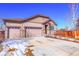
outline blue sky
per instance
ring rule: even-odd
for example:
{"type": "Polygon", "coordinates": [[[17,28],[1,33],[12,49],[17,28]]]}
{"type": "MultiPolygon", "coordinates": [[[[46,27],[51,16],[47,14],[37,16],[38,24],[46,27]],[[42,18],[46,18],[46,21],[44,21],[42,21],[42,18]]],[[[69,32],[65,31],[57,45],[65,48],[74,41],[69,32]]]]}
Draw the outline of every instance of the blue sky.
{"type": "MultiPolygon", "coordinates": [[[[65,3],[61,4],[63,3],[58,4],[57,2],[57,4],[51,3],[52,4],[47,3],[49,4],[43,3],[44,4],[40,3],[41,4],[35,3],[29,3],[31,4],[27,3],[23,4],[24,3],[20,4],[13,4],[9,3],[11,4],[0,4],[0,16],[1,20],[3,18],[27,18],[38,14],[42,14],[48,16],[58,24],[58,28],[64,28],[62,27],[66,26],[67,22],[67,20],[66,20],[68,16],[69,12],[70,14],[69,4],[63,4],[65,3]]],[[[2,23],[1,21],[0,23],[2,23]]]]}

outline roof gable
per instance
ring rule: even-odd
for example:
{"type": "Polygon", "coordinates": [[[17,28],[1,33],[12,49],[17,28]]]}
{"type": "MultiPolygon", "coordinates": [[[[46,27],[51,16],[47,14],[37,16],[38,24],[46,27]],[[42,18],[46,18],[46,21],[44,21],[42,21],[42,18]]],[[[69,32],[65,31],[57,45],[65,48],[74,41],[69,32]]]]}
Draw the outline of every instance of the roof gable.
{"type": "Polygon", "coordinates": [[[48,21],[50,19],[43,17],[39,17],[41,16],[37,17],[27,20],[26,21],[34,23],[41,23],[42,24],[48,21]]]}

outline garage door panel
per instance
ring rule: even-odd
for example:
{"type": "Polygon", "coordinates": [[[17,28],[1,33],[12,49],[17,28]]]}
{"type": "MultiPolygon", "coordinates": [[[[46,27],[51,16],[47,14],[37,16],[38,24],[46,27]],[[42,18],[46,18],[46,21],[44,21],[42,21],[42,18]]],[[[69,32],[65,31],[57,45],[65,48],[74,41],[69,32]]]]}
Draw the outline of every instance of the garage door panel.
{"type": "Polygon", "coordinates": [[[9,38],[20,38],[20,29],[10,28],[9,31],[9,38]]]}
{"type": "Polygon", "coordinates": [[[26,36],[41,36],[42,34],[42,29],[40,27],[39,29],[37,28],[33,29],[35,28],[30,28],[29,30],[27,27],[26,32],[26,36]]]}

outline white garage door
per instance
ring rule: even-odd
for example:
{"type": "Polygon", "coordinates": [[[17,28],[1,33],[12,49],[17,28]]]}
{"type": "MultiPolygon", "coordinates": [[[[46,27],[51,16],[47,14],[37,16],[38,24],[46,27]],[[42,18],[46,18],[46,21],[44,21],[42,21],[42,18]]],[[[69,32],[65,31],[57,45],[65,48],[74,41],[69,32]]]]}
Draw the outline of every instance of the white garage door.
{"type": "Polygon", "coordinates": [[[36,36],[41,36],[42,34],[42,28],[30,28],[32,27],[26,29],[26,37],[31,36],[29,37],[33,36],[31,37],[36,36]]]}
{"type": "Polygon", "coordinates": [[[15,39],[20,38],[20,29],[16,28],[10,28],[9,31],[9,38],[15,39]]]}

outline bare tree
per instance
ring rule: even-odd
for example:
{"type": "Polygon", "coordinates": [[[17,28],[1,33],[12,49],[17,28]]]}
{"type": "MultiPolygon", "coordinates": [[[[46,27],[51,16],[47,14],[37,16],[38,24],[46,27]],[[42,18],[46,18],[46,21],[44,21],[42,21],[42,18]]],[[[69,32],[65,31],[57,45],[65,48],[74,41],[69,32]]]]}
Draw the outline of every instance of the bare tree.
{"type": "Polygon", "coordinates": [[[67,18],[68,26],[72,29],[74,29],[76,24],[76,20],[77,20],[79,15],[78,11],[78,7],[79,7],[77,3],[71,3],[67,6],[69,6],[69,13],[66,15],[68,15],[67,18]]]}

